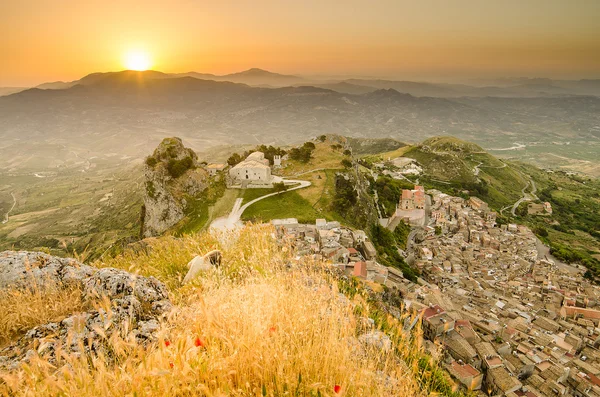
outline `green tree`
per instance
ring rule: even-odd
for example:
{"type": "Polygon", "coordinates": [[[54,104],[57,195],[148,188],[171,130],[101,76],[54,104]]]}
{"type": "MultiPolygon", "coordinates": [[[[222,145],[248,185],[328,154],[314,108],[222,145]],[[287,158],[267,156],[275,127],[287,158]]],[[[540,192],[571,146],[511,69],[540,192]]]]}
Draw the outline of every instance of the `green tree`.
{"type": "Polygon", "coordinates": [[[232,167],[236,165],[242,161],[243,159],[241,155],[237,153],[233,153],[228,159],[227,161],[228,165],[232,166],[232,167]]]}
{"type": "Polygon", "coordinates": [[[341,164],[346,168],[351,168],[352,166],[352,162],[350,160],[346,159],[342,159],[341,164]]]}
{"type": "Polygon", "coordinates": [[[283,181],[278,183],[274,183],[273,186],[275,192],[279,193],[287,191],[288,188],[283,181]]]}

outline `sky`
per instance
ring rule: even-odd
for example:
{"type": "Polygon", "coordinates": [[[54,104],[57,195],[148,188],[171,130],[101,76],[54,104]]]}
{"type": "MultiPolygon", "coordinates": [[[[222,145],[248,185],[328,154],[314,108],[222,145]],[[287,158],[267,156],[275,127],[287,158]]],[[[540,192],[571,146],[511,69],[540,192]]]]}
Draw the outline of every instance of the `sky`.
{"type": "Polygon", "coordinates": [[[165,72],[182,72],[193,71],[224,74],[256,67],[287,74],[385,77],[385,78],[441,81],[501,77],[600,78],[600,0],[302,0],[215,0],[12,0],[0,2],[0,87],[29,86],[52,81],[72,81],[90,73],[126,69],[125,60],[132,52],[145,53],[151,59],[151,68],[165,72]]]}

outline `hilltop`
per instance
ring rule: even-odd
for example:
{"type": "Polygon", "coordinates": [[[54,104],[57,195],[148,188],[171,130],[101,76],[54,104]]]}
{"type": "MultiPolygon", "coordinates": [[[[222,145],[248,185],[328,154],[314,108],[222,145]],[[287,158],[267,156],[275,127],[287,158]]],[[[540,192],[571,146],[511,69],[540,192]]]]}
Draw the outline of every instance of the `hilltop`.
{"type": "Polygon", "coordinates": [[[419,146],[424,150],[435,152],[459,153],[468,154],[474,154],[485,153],[485,151],[479,146],[473,143],[462,140],[454,137],[446,136],[439,137],[434,137],[424,140],[419,146]]]}

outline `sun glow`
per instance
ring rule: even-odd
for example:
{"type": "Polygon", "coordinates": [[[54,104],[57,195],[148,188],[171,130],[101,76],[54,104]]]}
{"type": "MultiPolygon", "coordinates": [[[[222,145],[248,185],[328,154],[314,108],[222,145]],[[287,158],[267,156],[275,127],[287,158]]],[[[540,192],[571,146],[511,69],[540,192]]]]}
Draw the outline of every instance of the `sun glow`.
{"type": "Polygon", "coordinates": [[[151,67],[151,60],[148,54],[144,52],[140,51],[131,51],[126,54],[125,59],[125,67],[130,70],[142,71],[147,70],[151,67]]]}

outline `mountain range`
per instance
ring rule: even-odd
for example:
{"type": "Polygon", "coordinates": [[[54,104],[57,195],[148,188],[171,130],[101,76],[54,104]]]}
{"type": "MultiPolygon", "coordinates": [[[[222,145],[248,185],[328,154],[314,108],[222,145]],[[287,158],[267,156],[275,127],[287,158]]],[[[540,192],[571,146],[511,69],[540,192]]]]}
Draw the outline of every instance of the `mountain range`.
{"type": "MultiPolygon", "coordinates": [[[[468,97],[450,98],[436,97],[434,85],[429,85],[432,96],[420,96],[398,91],[411,85],[400,81],[390,88],[385,81],[357,80],[320,85],[300,85],[268,88],[239,83],[201,79],[185,74],[176,76],[154,71],[93,73],[61,89],[53,82],[55,89],[34,88],[0,98],[1,151],[0,167],[9,170],[64,166],[65,158],[140,158],[166,136],[180,136],[194,149],[200,151],[213,146],[227,144],[290,144],[322,133],[336,133],[354,137],[391,137],[412,143],[435,135],[453,135],[479,144],[486,148],[511,147],[516,141],[531,144],[575,144],[592,153],[578,153],[578,158],[585,159],[597,153],[600,136],[600,98],[595,96],[497,97],[468,97]]],[[[299,78],[252,69],[227,78],[260,82],[287,81],[299,78]]],[[[557,153],[565,156],[565,146],[557,146],[557,153]]]]}
{"type": "MultiPolygon", "coordinates": [[[[538,97],[576,95],[589,95],[600,96],[600,80],[585,79],[577,80],[556,80],[545,78],[513,78],[478,80],[474,80],[468,84],[437,83],[369,78],[342,78],[320,77],[305,77],[275,73],[258,68],[253,68],[240,72],[222,75],[195,72],[177,73],[166,73],[155,71],[144,71],[144,78],[161,79],[191,77],[204,80],[225,81],[269,88],[276,87],[308,85],[330,89],[341,93],[360,94],[377,90],[393,88],[398,91],[416,96],[428,96],[454,98],[463,97],[538,97]]],[[[119,72],[93,73],[78,80],[67,82],[60,81],[41,84],[33,88],[46,89],[64,89],[79,85],[89,85],[114,76],[137,75],[138,71],[123,71],[119,72]]],[[[0,96],[7,95],[27,89],[22,87],[0,87],[0,96]]]]}

